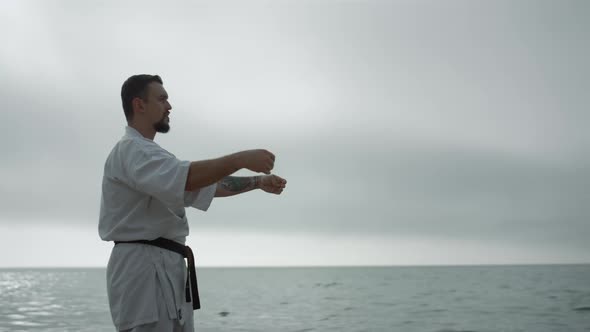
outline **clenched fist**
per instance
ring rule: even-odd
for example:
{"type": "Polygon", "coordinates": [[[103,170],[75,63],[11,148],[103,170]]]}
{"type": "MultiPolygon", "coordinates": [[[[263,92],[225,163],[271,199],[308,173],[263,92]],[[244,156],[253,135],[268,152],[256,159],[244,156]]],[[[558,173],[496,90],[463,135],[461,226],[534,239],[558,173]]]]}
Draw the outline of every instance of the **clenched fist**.
{"type": "Polygon", "coordinates": [[[270,173],[274,166],[275,156],[270,152],[261,148],[256,150],[251,150],[243,151],[238,153],[240,158],[242,167],[243,167],[255,172],[259,172],[267,174],[271,174],[270,173]]]}
{"type": "Polygon", "coordinates": [[[287,181],[284,179],[276,175],[265,175],[260,178],[259,188],[269,193],[277,194],[277,195],[281,194],[283,190],[286,186],[287,181]]]}

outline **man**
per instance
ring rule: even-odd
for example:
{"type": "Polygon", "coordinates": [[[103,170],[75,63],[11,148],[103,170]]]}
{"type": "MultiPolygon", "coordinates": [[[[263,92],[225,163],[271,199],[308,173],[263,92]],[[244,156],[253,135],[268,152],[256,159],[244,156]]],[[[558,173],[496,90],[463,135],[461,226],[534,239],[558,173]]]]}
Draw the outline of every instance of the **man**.
{"type": "Polygon", "coordinates": [[[193,331],[193,309],[200,308],[192,251],[184,245],[189,231],[184,207],[192,207],[206,211],[214,197],[230,196],[256,189],[275,194],[281,194],[286,184],[285,180],[270,173],[274,165],[274,155],[267,150],[251,150],[239,152],[215,159],[189,162],[180,160],[153,141],[157,132],[164,133],[169,131],[171,105],[161,79],[158,75],[135,75],[124,81],[121,92],[122,104],[128,125],[125,129],[125,134],[113,148],[106,161],[104,169],[99,226],[99,233],[102,240],[115,242],[107,267],[107,289],[111,313],[114,324],[119,331],[193,331]],[[233,177],[229,175],[243,168],[268,175],[252,177],[233,177]],[[188,271],[184,261],[188,260],[188,271]]]}

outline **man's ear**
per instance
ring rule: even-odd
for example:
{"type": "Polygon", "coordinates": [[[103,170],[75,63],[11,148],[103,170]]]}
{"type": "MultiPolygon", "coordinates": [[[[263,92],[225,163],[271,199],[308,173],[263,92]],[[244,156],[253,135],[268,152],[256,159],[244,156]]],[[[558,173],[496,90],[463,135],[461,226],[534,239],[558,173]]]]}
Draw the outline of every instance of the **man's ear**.
{"type": "Polygon", "coordinates": [[[144,109],[144,105],[143,101],[140,97],[136,97],[132,99],[132,104],[134,112],[137,111],[142,112],[143,114],[144,109]]]}

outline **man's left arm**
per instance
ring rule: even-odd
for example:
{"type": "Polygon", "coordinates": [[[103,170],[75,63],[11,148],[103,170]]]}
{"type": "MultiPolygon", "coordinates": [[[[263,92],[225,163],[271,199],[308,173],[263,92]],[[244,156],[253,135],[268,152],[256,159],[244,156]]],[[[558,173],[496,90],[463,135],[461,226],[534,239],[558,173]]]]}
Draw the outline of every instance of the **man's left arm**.
{"type": "Polygon", "coordinates": [[[218,182],[215,197],[224,197],[231,196],[247,192],[256,189],[261,189],[266,192],[276,194],[281,194],[286,185],[287,180],[275,175],[262,175],[264,176],[242,177],[227,176],[218,182]]]}

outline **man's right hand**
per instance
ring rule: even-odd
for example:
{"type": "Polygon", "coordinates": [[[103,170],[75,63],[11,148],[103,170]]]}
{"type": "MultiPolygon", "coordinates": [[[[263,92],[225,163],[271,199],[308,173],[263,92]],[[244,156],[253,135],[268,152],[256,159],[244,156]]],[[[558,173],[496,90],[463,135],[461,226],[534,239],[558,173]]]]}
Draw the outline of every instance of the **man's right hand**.
{"type": "Polygon", "coordinates": [[[269,175],[274,166],[275,156],[270,152],[266,150],[262,149],[256,149],[254,150],[250,150],[239,152],[238,155],[239,162],[241,166],[255,172],[261,172],[269,175]]]}

